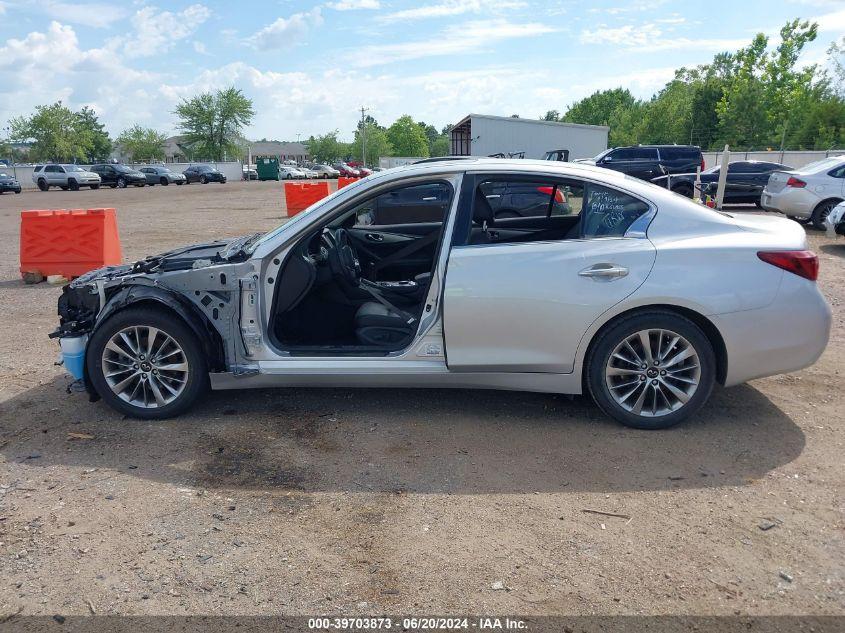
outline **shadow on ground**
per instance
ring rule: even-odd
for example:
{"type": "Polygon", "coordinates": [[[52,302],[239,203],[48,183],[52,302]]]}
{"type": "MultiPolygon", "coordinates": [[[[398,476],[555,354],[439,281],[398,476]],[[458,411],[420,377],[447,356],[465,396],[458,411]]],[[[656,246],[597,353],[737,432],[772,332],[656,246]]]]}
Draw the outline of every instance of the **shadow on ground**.
{"type": "Polygon", "coordinates": [[[802,431],[764,395],[749,385],[715,391],[709,405],[693,421],[663,432],[629,430],[604,417],[588,399],[514,392],[451,390],[287,389],[212,393],[190,413],[173,420],[150,422],[125,419],[101,402],[90,404],[84,394],[66,395],[63,377],[0,403],[0,450],[8,461],[38,467],[61,466],[108,469],[151,480],[208,488],[289,491],[376,491],[471,494],[542,492],[610,492],[743,485],[798,457],[806,443],[802,431]],[[92,434],[94,439],[68,440],[69,432],[92,434]]]}

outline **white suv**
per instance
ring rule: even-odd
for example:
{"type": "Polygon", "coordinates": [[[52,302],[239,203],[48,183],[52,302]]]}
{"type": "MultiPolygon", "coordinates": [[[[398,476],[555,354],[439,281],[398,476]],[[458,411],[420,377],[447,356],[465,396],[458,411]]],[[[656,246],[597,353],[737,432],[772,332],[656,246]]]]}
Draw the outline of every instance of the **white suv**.
{"type": "Polygon", "coordinates": [[[832,209],[845,199],[845,155],[820,160],[791,171],[777,171],[772,173],[761,195],[761,205],[765,210],[781,212],[791,219],[809,219],[817,230],[825,230],[825,219],[832,209]]]}
{"type": "Polygon", "coordinates": [[[48,164],[46,165],[36,165],[32,175],[32,180],[41,191],[47,191],[50,187],[57,186],[64,190],[70,189],[75,191],[82,187],[89,187],[97,190],[102,182],[100,176],[77,165],[69,164],[48,164]]]}

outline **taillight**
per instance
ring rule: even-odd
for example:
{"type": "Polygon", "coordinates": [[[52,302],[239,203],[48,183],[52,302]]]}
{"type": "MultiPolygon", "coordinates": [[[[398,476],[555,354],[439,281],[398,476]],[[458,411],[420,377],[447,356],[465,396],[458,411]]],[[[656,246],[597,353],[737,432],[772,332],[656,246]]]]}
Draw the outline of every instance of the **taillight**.
{"type": "Polygon", "coordinates": [[[802,188],[806,186],[806,182],[794,177],[790,176],[786,183],[786,186],[789,187],[802,188]]]}
{"type": "Polygon", "coordinates": [[[787,271],[812,281],[817,281],[819,265],[817,255],[811,251],[805,250],[799,251],[761,251],[757,253],[759,259],[787,271]]]}
{"type": "Polygon", "coordinates": [[[701,161],[700,168],[702,172],[705,170],[705,160],[703,156],[702,155],[701,161]]]}
{"type": "Polygon", "coordinates": [[[546,195],[551,196],[554,190],[555,201],[558,203],[564,203],[564,198],[561,189],[549,186],[541,186],[537,188],[537,191],[546,195]]]}

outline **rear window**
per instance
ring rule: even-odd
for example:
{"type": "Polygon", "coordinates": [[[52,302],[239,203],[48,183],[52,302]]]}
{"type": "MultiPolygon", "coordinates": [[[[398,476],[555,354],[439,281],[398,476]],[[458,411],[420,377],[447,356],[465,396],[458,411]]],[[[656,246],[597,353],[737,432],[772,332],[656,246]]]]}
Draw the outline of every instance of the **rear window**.
{"type": "Polygon", "coordinates": [[[689,147],[660,147],[660,153],[662,158],[669,160],[700,160],[701,154],[700,149],[689,147]]]}
{"type": "Polygon", "coordinates": [[[583,238],[612,237],[622,237],[636,220],[650,209],[648,204],[623,192],[592,183],[586,183],[582,215],[583,228],[582,233],[583,238]]]}

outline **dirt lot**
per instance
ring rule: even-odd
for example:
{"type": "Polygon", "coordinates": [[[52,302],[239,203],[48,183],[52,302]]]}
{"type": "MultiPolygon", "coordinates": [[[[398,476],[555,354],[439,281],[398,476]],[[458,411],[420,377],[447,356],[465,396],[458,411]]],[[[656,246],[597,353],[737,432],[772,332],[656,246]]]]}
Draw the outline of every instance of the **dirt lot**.
{"type": "Polygon", "coordinates": [[[231,183],[221,185],[5,195],[0,198],[0,299],[4,314],[0,343],[0,614],[206,614],[437,613],[504,614],[845,614],[845,544],[843,520],[845,413],[841,396],[845,353],[845,239],[836,243],[810,229],[811,246],[821,257],[820,285],[834,310],[834,328],[828,352],[811,369],[717,392],[697,420],[666,432],[636,432],[606,420],[587,399],[523,393],[418,390],[289,390],[215,393],[181,419],[153,423],[128,420],[81,394],[67,395],[64,370],[53,365],[58,346],[46,336],[55,327],[57,286],[24,286],[17,271],[20,209],[116,207],[125,257],[130,260],[186,243],[272,228],[283,215],[279,183],[231,183]],[[630,519],[584,513],[584,508],[626,514],[630,519]],[[71,439],[70,433],[92,435],[94,439],[71,439]]]}

